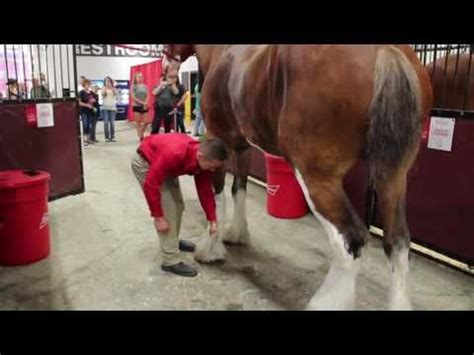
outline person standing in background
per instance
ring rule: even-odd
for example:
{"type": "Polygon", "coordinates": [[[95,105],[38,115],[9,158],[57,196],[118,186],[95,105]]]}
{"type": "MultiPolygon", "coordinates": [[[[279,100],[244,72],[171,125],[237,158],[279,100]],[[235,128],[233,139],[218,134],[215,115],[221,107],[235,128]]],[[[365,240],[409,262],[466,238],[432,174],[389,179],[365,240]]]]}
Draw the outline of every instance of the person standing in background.
{"type": "Polygon", "coordinates": [[[196,136],[201,136],[204,134],[204,130],[205,128],[201,111],[200,105],[201,95],[200,90],[199,83],[196,83],[194,90],[195,100],[195,122],[193,135],[196,136]]]}
{"type": "Polygon", "coordinates": [[[33,86],[30,92],[30,95],[32,99],[41,99],[50,98],[51,96],[49,91],[43,82],[41,82],[39,78],[34,78],[33,81],[33,86]]]}
{"type": "Polygon", "coordinates": [[[109,77],[104,78],[104,86],[102,90],[102,96],[103,100],[102,109],[102,117],[104,121],[104,133],[106,142],[116,142],[115,137],[115,121],[117,109],[117,91],[113,84],[113,80],[109,77]]]}
{"type": "Polygon", "coordinates": [[[17,100],[21,99],[21,96],[19,92],[19,87],[18,83],[16,79],[8,79],[7,84],[6,82],[7,88],[7,99],[12,100],[17,100]]]}
{"type": "Polygon", "coordinates": [[[176,123],[176,132],[187,133],[186,130],[184,123],[184,119],[185,101],[187,96],[185,87],[181,84],[178,76],[177,81],[178,94],[175,99],[176,103],[175,105],[176,123]]]}
{"type": "Polygon", "coordinates": [[[84,143],[86,146],[93,143],[90,137],[90,126],[92,118],[93,112],[93,106],[90,101],[91,101],[92,96],[90,92],[90,82],[88,79],[84,79],[81,85],[83,88],[79,93],[80,116],[82,120],[83,125],[84,143]]]}
{"type": "Polygon", "coordinates": [[[179,90],[177,84],[178,74],[178,70],[168,68],[164,77],[161,78],[159,83],[152,91],[152,93],[155,97],[155,115],[153,121],[151,134],[158,134],[160,131],[161,121],[164,119],[165,133],[169,133],[171,129],[171,121],[173,113],[173,108],[176,98],[179,94],[179,90]]]}
{"type": "Polygon", "coordinates": [[[44,91],[45,92],[47,93],[49,98],[51,98],[53,96],[50,90],[49,89],[49,85],[46,79],[46,77],[44,73],[40,73],[40,84],[44,91]]]}
{"type": "Polygon", "coordinates": [[[136,123],[136,127],[139,140],[142,141],[148,124],[148,101],[149,97],[148,92],[148,88],[143,82],[143,75],[140,71],[134,74],[132,89],[130,94],[133,104],[134,120],[136,123]]]}
{"type": "Polygon", "coordinates": [[[100,116],[100,109],[98,91],[99,93],[99,88],[98,86],[94,86],[91,92],[92,97],[89,102],[91,103],[93,112],[90,123],[90,140],[94,143],[99,143],[100,141],[96,139],[96,128],[97,122],[100,116]]]}

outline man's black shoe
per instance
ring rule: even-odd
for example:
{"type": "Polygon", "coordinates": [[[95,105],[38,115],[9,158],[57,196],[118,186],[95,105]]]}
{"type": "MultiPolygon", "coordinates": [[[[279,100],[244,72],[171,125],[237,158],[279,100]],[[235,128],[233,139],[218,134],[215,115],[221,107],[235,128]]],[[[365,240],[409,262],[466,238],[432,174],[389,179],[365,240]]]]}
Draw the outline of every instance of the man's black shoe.
{"type": "Polygon", "coordinates": [[[182,276],[193,277],[197,275],[198,274],[197,270],[190,266],[182,262],[179,263],[174,265],[172,265],[168,266],[164,265],[161,266],[162,270],[176,274],[182,276]]]}
{"type": "Polygon", "coordinates": [[[192,242],[185,240],[179,240],[179,249],[180,251],[189,252],[194,252],[196,248],[196,245],[192,242]]]}

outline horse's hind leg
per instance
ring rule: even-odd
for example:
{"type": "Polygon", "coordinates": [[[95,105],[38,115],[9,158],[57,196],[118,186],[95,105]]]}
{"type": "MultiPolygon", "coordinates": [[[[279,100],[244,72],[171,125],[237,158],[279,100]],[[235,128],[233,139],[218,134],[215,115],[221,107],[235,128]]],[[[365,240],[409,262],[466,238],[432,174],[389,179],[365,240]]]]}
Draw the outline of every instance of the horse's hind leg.
{"type": "Polygon", "coordinates": [[[391,274],[391,284],[389,294],[389,308],[395,310],[407,310],[412,308],[408,293],[409,256],[410,240],[410,236],[406,221],[405,206],[405,201],[407,181],[407,168],[402,167],[390,174],[376,177],[376,186],[383,224],[384,235],[383,242],[384,250],[389,260],[389,267],[391,274]]]}
{"type": "Polygon", "coordinates": [[[296,169],[296,176],[312,212],[320,221],[326,230],[333,253],[333,257],[329,271],[323,283],[308,305],[308,309],[353,309],[355,302],[355,286],[358,269],[359,258],[368,233],[360,218],[355,213],[343,189],[342,177],[331,177],[319,174],[313,170],[300,172],[296,169]]]}

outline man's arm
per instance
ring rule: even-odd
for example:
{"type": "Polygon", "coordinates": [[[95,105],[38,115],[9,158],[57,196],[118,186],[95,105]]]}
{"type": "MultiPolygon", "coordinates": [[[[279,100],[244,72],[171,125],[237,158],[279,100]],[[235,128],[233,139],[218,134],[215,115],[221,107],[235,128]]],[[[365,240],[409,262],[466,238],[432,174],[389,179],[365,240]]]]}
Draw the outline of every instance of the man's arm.
{"type": "Polygon", "coordinates": [[[213,175],[207,172],[203,172],[195,176],[195,183],[199,199],[202,206],[205,212],[208,222],[216,222],[217,219],[216,214],[216,209],[215,196],[213,184],[213,175]]]}

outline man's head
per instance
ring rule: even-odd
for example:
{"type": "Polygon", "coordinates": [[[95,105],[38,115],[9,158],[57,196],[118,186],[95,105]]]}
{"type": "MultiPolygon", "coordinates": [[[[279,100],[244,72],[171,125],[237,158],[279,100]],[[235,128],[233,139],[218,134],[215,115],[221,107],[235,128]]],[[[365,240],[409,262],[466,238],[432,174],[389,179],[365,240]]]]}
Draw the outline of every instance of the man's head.
{"type": "Polygon", "coordinates": [[[218,138],[210,138],[212,139],[207,139],[202,142],[197,153],[197,158],[199,166],[202,170],[212,171],[213,172],[223,167],[224,163],[228,158],[228,152],[225,145],[223,141],[218,138]]]}

